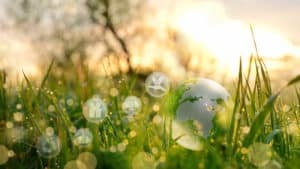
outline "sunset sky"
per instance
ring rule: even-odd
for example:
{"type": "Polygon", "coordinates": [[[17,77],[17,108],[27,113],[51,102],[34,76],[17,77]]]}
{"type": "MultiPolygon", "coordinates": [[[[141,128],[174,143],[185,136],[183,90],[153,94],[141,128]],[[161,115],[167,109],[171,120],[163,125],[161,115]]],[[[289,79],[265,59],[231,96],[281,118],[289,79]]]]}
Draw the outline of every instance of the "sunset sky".
{"type": "MultiPolygon", "coordinates": [[[[300,12],[300,0],[294,0],[287,1],[279,0],[267,0],[263,1],[259,0],[189,0],[145,0],[146,3],[150,8],[147,22],[151,23],[154,28],[158,30],[155,36],[160,37],[160,34],[167,33],[165,27],[170,27],[186,40],[183,47],[195,49],[196,54],[200,45],[205,49],[208,55],[216,58],[222,65],[224,64],[235,69],[231,73],[235,74],[238,67],[238,61],[240,56],[249,57],[254,51],[249,24],[253,26],[260,54],[265,57],[275,59],[287,55],[295,57],[299,62],[300,54],[300,24],[299,20],[300,12]]],[[[0,0],[0,66],[5,66],[16,72],[23,69],[33,73],[39,72],[34,66],[39,60],[38,53],[31,43],[32,37],[36,31],[49,31],[46,29],[31,28],[32,32],[22,31],[18,30],[18,27],[6,27],[12,23],[12,18],[7,12],[11,10],[18,11],[10,0],[0,0]]],[[[135,49],[145,48],[144,52],[138,51],[135,55],[144,59],[140,62],[156,64],[151,58],[164,56],[169,61],[161,63],[168,63],[167,69],[178,66],[180,61],[173,59],[174,51],[162,52],[164,47],[155,41],[151,42],[138,43],[132,50],[134,54],[135,49]]],[[[78,7],[77,11],[81,12],[85,1],[65,0],[67,1],[53,0],[62,3],[77,4],[69,9],[75,9],[78,7]]],[[[197,62],[193,62],[198,68],[197,62]]],[[[129,0],[134,3],[135,0],[129,0]]],[[[284,65],[280,64],[276,63],[276,65],[284,65]]]]}

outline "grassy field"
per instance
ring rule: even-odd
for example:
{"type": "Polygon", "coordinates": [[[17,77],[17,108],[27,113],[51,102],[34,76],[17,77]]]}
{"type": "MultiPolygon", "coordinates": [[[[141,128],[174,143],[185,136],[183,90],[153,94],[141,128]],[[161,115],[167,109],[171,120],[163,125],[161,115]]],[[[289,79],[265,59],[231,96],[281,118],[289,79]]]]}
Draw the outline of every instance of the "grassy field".
{"type": "Polygon", "coordinates": [[[273,91],[267,70],[261,58],[257,57],[251,57],[251,65],[247,72],[242,72],[242,59],[240,66],[240,71],[234,85],[226,88],[233,88],[230,99],[222,104],[213,121],[214,125],[208,137],[199,139],[203,147],[201,151],[194,151],[186,149],[177,144],[171,135],[172,129],[172,121],[179,105],[181,95],[188,89],[185,84],[172,84],[169,93],[161,99],[153,98],[146,93],[144,83],[146,76],[137,73],[123,74],[112,76],[100,77],[88,71],[87,67],[83,64],[79,66],[71,66],[66,70],[57,66],[54,60],[46,72],[42,82],[32,81],[25,73],[23,81],[13,85],[5,84],[5,72],[0,73],[0,168],[10,169],[65,168],[94,169],[128,169],[190,169],[203,168],[207,169],[262,168],[269,169],[292,168],[296,169],[300,168],[300,132],[299,128],[300,96],[300,90],[295,85],[300,80],[300,76],[293,79],[279,90],[273,91]],[[84,102],[98,94],[107,105],[109,114],[99,124],[89,123],[82,114],[84,102]],[[54,158],[44,158],[37,151],[38,137],[45,135],[57,135],[61,143],[61,151],[54,158]],[[142,111],[131,119],[126,118],[126,114],[122,110],[122,101],[129,95],[138,96],[142,101],[142,111]],[[92,144],[85,146],[77,146],[74,142],[74,134],[78,128],[88,128],[92,134],[92,144]],[[289,87],[297,95],[296,99],[287,102],[281,98],[281,92],[289,87]],[[86,159],[78,163],[79,156],[84,156],[83,152],[91,152],[82,159],[86,159]],[[57,73],[61,68],[64,73],[57,73]]]}

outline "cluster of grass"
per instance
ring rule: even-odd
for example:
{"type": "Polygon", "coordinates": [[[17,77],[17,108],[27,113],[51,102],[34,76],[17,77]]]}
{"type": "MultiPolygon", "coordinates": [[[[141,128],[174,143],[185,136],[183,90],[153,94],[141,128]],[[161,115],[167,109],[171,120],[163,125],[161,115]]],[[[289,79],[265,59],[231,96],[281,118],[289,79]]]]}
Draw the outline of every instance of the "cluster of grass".
{"type": "Polygon", "coordinates": [[[177,168],[187,169],[204,168],[208,169],[233,168],[299,168],[300,162],[296,159],[300,158],[300,132],[299,128],[300,96],[299,90],[295,89],[298,100],[287,105],[280,100],[280,92],[287,87],[292,86],[300,80],[300,76],[296,77],[280,90],[272,92],[271,83],[264,63],[260,57],[251,57],[248,72],[242,72],[242,59],[240,63],[240,70],[230,99],[216,115],[213,128],[209,137],[201,140],[204,145],[202,151],[193,151],[180,147],[172,137],[172,120],[180,103],[180,97],[186,89],[184,85],[173,85],[168,95],[160,99],[151,98],[146,93],[144,87],[145,76],[137,74],[122,74],[113,76],[99,77],[90,72],[84,64],[73,66],[68,70],[61,70],[65,72],[56,74],[55,62],[51,63],[41,83],[31,81],[24,73],[24,81],[16,85],[8,85],[5,81],[5,72],[0,73],[0,144],[13,151],[14,155],[4,164],[0,165],[0,168],[10,169],[63,168],[68,161],[76,159],[80,152],[90,151],[97,157],[97,168],[109,169],[134,168],[136,162],[135,157],[139,152],[145,152],[149,154],[148,158],[141,162],[142,168],[173,169],[177,168]],[[109,115],[98,125],[86,122],[82,114],[82,105],[94,95],[99,95],[108,105],[109,115]],[[55,134],[59,136],[62,144],[62,150],[57,157],[50,159],[40,157],[35,146],[38,137],[44,134],[49,127],[53,128],[55,134]],[[141,98],[143,105],[142,111],[135,116],[133,120],[126,119],[126,115],[121,109],[122,101],[129,95],[135,95],[141,98]],[[91,130],[94,136],[92,144],[88,147],[78,147],[73,144],[72,139],[74,127],[78,129],[83,127],[91,130]],[[24,137],[15,142],[9,135],[11,128],[23,127],[24,137]],[[14,115],[19,112],[23,114],[24,120],[16,120],[14,115]]]}

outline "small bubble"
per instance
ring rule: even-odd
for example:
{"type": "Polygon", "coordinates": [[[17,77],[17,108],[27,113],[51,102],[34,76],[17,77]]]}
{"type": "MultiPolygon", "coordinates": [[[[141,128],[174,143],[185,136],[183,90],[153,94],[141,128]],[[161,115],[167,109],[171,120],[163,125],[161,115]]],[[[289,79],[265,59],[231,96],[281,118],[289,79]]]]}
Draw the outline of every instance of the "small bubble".
{"type": "Polygon", "coordinates": [[[89,152],[83,152],[82,154],[81,152],[77,158],[78,161],[80,161],[86,165],[86,169],[95,169],[97,166],[97,159],[95,155],[89,152]]]}
{"type": "Polygon", "coordinates": [[[52,136],[54,135],[54,129],[51,127],[47,127],[46,130],[46,135],[51,137],[52,136]]]}
{"type": "Polygon", "coordinates": [[[160,108],[159,104],[155,104],[152,106],[152,110],[155,112],[157,112],[161,109],[160,108]]]}
{"type": "Polygon", "coordinates": [[[282,107],[283,112],[289,112],[291,108],[289,107],[291,106],[285,105],[282,107]]]}
{"type": "Polygon", "coordinates": [[[155,155],[156,155],[160,152],[159,151],[157,147],[153,147],[151,150],[151,152],[155,155]]]}
{"type": "Polygon", "coordinates": [[[147,93],[153,97],[157,97],[158,98],[164,96],[169,91],[170,87],[170,82],[167,76],[164,74],[160,72],[155,72],[153,73],[147,77],[146,82],[145,80],[145,85],[147,93]]]}
{"type": "Polygon", "coordinates": [[[282,167],[280,163],[274,160],[272,160],[263,168],[266,169],[282,169],[282,167]]]}
{"type": "Polygon", "coordinates": [[[125,138],[122,142],[126,147],[129,143],[130,142],[126,139],[125,138]]]}
{"type": "Polygon", "coordinates": [[[163,120],[161,116],[159,115],[155,115],[153,119],[153,123],[156,124],[160,124],[163,120]]]}
{"type": "Polygon", "coordinates": [[[241,153],[243,154],[247,154],[248,153],[248,149],[244,147],[241,148],[241,153]]]}
{"type": "Polygon", "coordinates": [[[10,151],[5,147],[7,146],[1,145],[0,146],[0,155],[1,153],[0,158],[0,165],[1,165],[5,164],[8,160],[9,159],[8,155],[8,151],[10,151]]]}
{"type": "Polygon", "coordinates": [[[123,143],[119,143],[117,146],[118,151],[122,152],[125,151],[126,147],[127,146],[123,143]]]}
{"type": "Polygon", "coordinates": [[[122,109],[126,114],[130,116],[135,115],[135,114],[140,112],[142,108],[142,104],[140,99],[138,97],[134,96],[128,96],[122,104],[122,109]]]}
{"type": "Polygon", "coordinates": [[[94,123],[98,123],[97,124],[106,117],[107,113],[107,107],[105,103],[99,98],[96,96],[87,101],[84,105],[83,110],[83,114],[86,119],[90,122],[94,123]]]}
{"type": "Polygon", "coordinates": [[[270,146],[266,144],[260,143],[254,143],[254,144],[250,146],[248,153],[248,157],[250,162],[254,165],[258,167],[262,167],[269,163],[270,159],[272,154],[270,146]]]}
{"type": "Polygon", "coordinates": [[[117,150],[116,146],[111,146],[109,149],[109,151],[114,153],[114,152],[118,151],[117,150]]]}
{"type": "Polygon", "coordinates": [[[15,152],[13,150],[9,150],[8,153],[8,157],[11,158],[15,156],[15,152]]]}
{"type": "Polygon", "coordinates": [[[15,127],[7,129],[6,133],[7,137],[7,139],[11,142],[20,142],[23,138],[24,140],[25,134],[26,136],[26,131],[24,127],[20,126],[21,127],[15,127]]]}
{"type": "Polygon", "coordinates": [[[55,106],[53,105],[49,105],[48,108],[49,113],[50,112],[54,112],[55,110],[55,106]]]}
{"type": "Polygon", "coordinates": [[[71,107],[72,106],[74,105],[74,100],[72,99],[68,99],[67,101],[67,105],[71,107]]]}
{"type": "Polygon", "coordinates": [[[24,119],[24,114],[20,112],[17,112],[13,114],[13,117],[16,122],[22,122],[24,119]]]}
{"type": "Polygon", "coordinates": [[[287,128],[287,133],[292,135],[296,135],[299,134],[299,130],[300,132],[298,125],[297,124],[293,122],[294,123],[290,123],[287,128]]]}
{"type": "Polygon", "coordinates": [[[132,169],[155,169],[156,167],[156,163],[154,158],[151,154],[144,152],[140,152],[136,155],[135,155],[132,161],[132,169]]]}
{"type": "Polygon", "coordinates": [[[159,159],[160,162],[165,162],[166,160],[166,155],[161,155],[159,159]]]}
{"type": "Polygon", "coordinates": [[[14,124],[12,122],[8,121],[7,123],[6,121],[6,128],[8,128],[9,129],[14,127],[14,124]]]}
{"type": "Polygon", "coordinates": [[[247,134],[249,133],[250,129],[248,126],[243,127],[241,128],[242,134],[246,135],[247,134]]]}
{"type": "Polygon", "coordinates": [[[36,145],[37,151],[39,154],[41,156],[49,159],[55,157],[60,153],[61,149],[61,143],[59,139],[56,135],[48,136],[49,135],[44,135],[39,137],[36,145]]]}
{"type": "Polygon", "coordinates": [[[71,133],[75,133],[77,129],[76,128],[75,126],[71,126],[69,129],[70,134],[71,133]]]}
{"type": "Polygon", "coordinates": [[[119,92],[117,88],[111,88],[110,93],[111,96],[114,97],[118,96],[119,92]]]}
{"type": "Polygon", "coordinates": [[[86,165],[82,162],[78,160],[74,160],[67,162],[67,163],[64,167],[64,169],[88,169],[86,165]]]}
{"type": "Polygon", "coordinates": [[[133,138],[136,137],[137,133],[133,130],[131,132],[130,130],[129,137],[129,138],[133,138]]]}
{"type": "Polygon", "coordinates": [[[17,104],[16,107],[17,110],[21,110],[23,106],[21,105],[23,104],[17,104]]]}

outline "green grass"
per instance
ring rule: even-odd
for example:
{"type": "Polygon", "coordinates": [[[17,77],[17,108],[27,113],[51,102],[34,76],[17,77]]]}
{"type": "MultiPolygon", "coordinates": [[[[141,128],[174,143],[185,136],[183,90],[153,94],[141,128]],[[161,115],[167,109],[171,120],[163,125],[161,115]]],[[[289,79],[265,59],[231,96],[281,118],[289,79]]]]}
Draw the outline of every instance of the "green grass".
{"type": "MultiPolygon", "coordinates": [[[[203,168],[207,169],[232,168],[274,168],[270,162],[267,166],[261,167],[253,159],[253,152],[256,152],[255,146],[261,143],[271,151],[259,153],[269,160],[279,164],[283,168],[300,168],[300,144],[299,133],[300,91],[295,85],[300,80],[300,76],[295,77],[279,90],[274,92],[271,87],[271,82],[263,60],[257,56],[253,56],[249,59],[251,64],[246,73],[242,71],[242,60],[240,60],[240,70],[230,100],[224,103],[214,119],[214,126],[209,137],[201,140],[204,146],[203,151],[193,151],[180,147],[172,137],[171,125],[177,108],[180,104],[180,98],[184,91],[188,90],[184,84],[173,84],[171,90],[168,95],[160,99],[154,99],[147,95],[144,89],[145,76],[137,74],[122,74],[114,76],[100,77],[90,72],[84,64],[73,67],[61,74],[57,74],[58,68],[53,60],[40,83],[33,81],[24,73],[24,81],[16,85],[9,86],[5,82],[5,72],[0,73],[0,144],[4,145],[9,149],[14,151],[15,155],[6,163],[0,166],[0,168],[24,169],[45,168],[63,168],[68,161],[76,159],[80,152],[88,151],[93,153],[97,158],[98,163],[97,168],[108,169],[132,168],[132,159],[140,152],[146,152],[152,155],[157,169],[173,169],[177,168],[188,169],[203,168]],[[45,133],[46,128],[51,126],[62,142],[62,150],[56,158],[48,159],[41,158],[36,151],[35,145],[39,136],[45,133]],[[86,122],[82,114],[82,107],[86,100],[90,98],[97,93],[108,104],[109,114],[99,125],[86,122]],[[143,102],[143,110],[130,123],[124,120],[125,115],[121,108],[122,101],[129,95],[135,95],[141,97],[143,102]],[[73,126],[77,128],[86,127],[92,131],[94,138],[91,146],[84,148],[80,148],[72,144],[72,134],[70,130],[73,126]],[[19,142],[11,142],[9,138],[5,133],[10,130],[7,126],[8,121],[13,123],[15,127],[22,126],[27,130],[25,137],[19,142]],[[292,87],[298,99],[285,105],[280,97],[283,90],[292,87]],[[13,117],[15,112],[24,112],[24,121],[16,122],[13,117]],[[118,89],[118,95],[110,95],[110,89],[118,89]],[[126,145],[126,150],[119,151],[120,145],[126,145]],[[153,109],[153,105],[160,106],[158,111],[153,109]],[[161,123],[153,122],[161,116],[161,123]],[[291,124],[295,127],[291,129],[291,124]]],[[[192,101],[197,98],[192,98],[186,101],[192,101]]]]}

